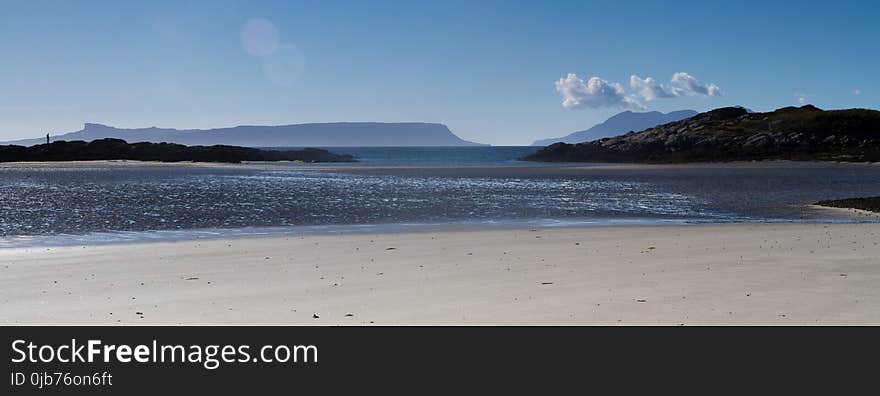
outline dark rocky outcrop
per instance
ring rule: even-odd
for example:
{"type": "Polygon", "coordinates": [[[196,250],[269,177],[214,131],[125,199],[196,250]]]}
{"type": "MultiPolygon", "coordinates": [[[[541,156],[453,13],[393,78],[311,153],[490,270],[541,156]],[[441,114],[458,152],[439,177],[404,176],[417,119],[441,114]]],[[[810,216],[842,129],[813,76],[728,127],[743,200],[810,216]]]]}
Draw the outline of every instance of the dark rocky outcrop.
{"type": "Polygon", "coordinates": [[[820,201],[814,204],[819,206],[839,208],[856,209],[880,213],[880,197],[867,197],[865,198],[854,198],[834,200],[830,200],[820,201]]]}
{"type": "Polygon", "coordinates": [[[211,146],[187,146],[171,143],[153,143],[143,142],[130,144],[121,139],[98,139],[90,142],[78,141],[60,141],[27,147],[14,145],[0,146],[0,162],[27,161],[65,161],[88,160],[129,160],[175,162],[187,161],[200,162],[219,162],[236,163],[244,161],[292,161],[315,162],[351,162],[355,160],[349,155],[339,155],[321,149],[285,150],[287,151],[263,150],[245,147],[217,145],[211,146]]]}
{"type": "Polygon", "coordinates": [[[880,111],[863,109],[831,110],[827,111],[809,105],[801,107],[787,107],[764,113],[751,113],[740,107],[720,108],[683,120],[616,137],[575,144],[554,144],[522,159],[534,161],[567,162],[636,162],[661,163],[739,161],[744,160],[816,160],[866,162],[880,161],[880,111]]]}

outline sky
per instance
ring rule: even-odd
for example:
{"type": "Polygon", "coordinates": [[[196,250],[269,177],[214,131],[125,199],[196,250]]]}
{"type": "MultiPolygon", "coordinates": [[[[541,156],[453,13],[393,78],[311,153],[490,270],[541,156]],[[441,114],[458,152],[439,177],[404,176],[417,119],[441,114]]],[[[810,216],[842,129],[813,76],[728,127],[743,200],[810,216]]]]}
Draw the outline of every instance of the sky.
{"type": "Polygon", "coordinates": [[[880,107],[880,22],[880,3],[873,1],[752,1],[720,2],[688,1],[253,1],[87,1],[0,0],[0,141],[79,131],[86,121],[127,128],[144,127],[203,128],[345,121],[418,121],[443,123],[463,139],[496,145],[526,145],[539,138],[556,137],[587,128],[623,110],[645,111],[704,110],[738,104],[759,112],[808,102],[822,108],[880,107]]]}

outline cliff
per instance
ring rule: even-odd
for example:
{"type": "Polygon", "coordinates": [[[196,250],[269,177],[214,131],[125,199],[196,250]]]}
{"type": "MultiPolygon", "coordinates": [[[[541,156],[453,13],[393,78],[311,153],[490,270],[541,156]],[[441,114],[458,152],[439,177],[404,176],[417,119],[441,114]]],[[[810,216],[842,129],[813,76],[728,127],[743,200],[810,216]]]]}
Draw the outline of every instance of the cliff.
{"type": "MultiPolygon", "coordinates": [[[[100,124],[87,123],[82,130],[52,137],[59,140],[76,140],[89,141],[97,139],[112,138],[140,142],[164,142],[191,145],[231,145],[251,147],[322,147],[345,146],[475,146],[479,144],[462,140],[451,132],[445,125],[432,123],[384,123],[362,122],[343,122],[341,123],[321,123],[272,126],[239,126],[226,128],[182,130],[156,127],[132,129],[122,129],[100,124]]],[[[31,145],[44,143],[46,138],[15,141],[8,143],[22,145],[31,145]]]]}

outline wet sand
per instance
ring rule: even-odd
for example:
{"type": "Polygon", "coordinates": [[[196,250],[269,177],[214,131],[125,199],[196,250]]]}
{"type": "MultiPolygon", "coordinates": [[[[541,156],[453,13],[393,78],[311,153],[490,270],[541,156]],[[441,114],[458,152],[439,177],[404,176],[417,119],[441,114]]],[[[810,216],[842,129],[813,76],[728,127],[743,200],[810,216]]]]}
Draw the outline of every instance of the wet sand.
{"type": "Polygon", "coordinates": [[[246,324],[366,325],[419,324],[683,325],[750,324],[789,325],[880,324],[880,223],[868,224],[788,224],[610,227],[304,236],[0,250],[0,320],[4,324],[246,324]]]}

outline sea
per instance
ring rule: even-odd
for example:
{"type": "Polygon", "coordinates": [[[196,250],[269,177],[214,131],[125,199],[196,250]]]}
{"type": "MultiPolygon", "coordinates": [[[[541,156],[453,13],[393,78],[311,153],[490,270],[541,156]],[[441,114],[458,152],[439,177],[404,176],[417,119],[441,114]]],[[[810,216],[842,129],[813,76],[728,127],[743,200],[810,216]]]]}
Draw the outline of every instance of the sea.
{"type": "Polygon", "coordinates": [[[535,147],[329,147],[330,151],[354,155],[359,162],[334,164],[252,163],[232,166],[146,165],[67,167],[0,167],[0,248],[134,242],[264,235],[298,235],[314,233],[403,232],[449,229],[490,229],[494,228],[785,222],[878,222],[878,218],[811,209],[807,205],[820,200],[880,195],[880,165],[818,162],[748,162],[744,163],[646,166],[630,164],[538,163],[516,160],[539,149],[535,147]]]}

